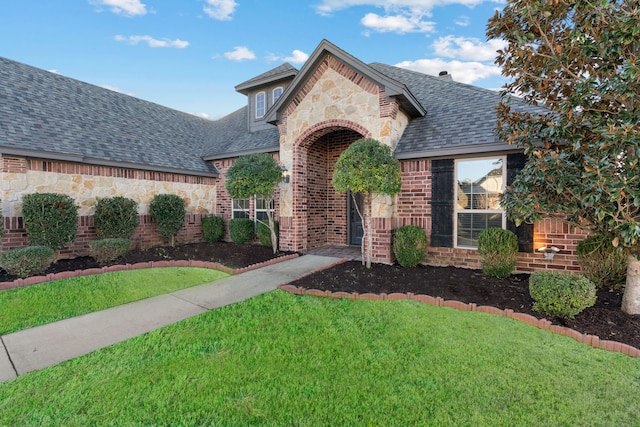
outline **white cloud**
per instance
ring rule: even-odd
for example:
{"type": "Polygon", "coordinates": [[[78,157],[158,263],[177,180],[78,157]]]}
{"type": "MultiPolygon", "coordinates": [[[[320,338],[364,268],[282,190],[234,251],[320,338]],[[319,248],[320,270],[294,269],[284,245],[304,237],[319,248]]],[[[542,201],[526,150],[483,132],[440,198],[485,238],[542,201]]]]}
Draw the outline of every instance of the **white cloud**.
{"type": "Polygon", "coordinates": [[[206,0],[207,5],[203,7],[204,12],[210,17],[217,20],[231,20],[236,8],[239,5],[233,0],[206,0]]]}
{"type": "Polygon", "coordinates": [[[147,12],[146,5],[139,0],[91,0],[90,3],[99,6],[105,6],[109,8],[112,13],[128,16],[145,15],[147,12]]]}
{"type": "Polygon", "coordinates": [[[430,75],[438,75],[440,71],[447,71],[452,76],[453,80],[462,83],[471,84],[478,80],[501,75],[501,69],[494,65],[489,65],[478,62],[446,61],[438,58],[436,59],[421,59],[414,61],[406,61],[396,64],[396,66],[424,73],[430,75]]]}
{"type": "Polygon", "coordinates": [[[166,39],[159,40],[147,35],[141,36],[131,36],[127,37],[120,35],[115,36],[116,41],[126,42],[132,45],[137,45],[138,43],[145,42],[152,48],[180,48],[178,49],[186,48],[189,44],[189,42],[178,39],[172,40],[166,39]]]}
{"type": "Polygon", "coordinates": [[[470,18],[467,16],[461,15],[463,16],[459,16],[454,22],[455,24],[459,26],[466,27],[470,25],[470,18]]]}
{"type": "Polygon", "coordinates": [[[205,119],[209,119],[209,114],[203,112],[199,112],[197,113],[189,113],[189,114],[205,119]]]}
{"type": "Polygon", "coordinates": [[[231,60],[235,61],[252,60],[256,58],[256,55],[250,50],[246,47],[242,46],[236,46],[233,51],[224,53],[224,57],[231,60]]]}
{"type": "Polygon", "coordinates": [[[436,39],[432,45],[436,55],[445,57],[476,61],[493,61],[497,55],[496,51],[506,47],[506,41],[494,39],[484,42],[476,38],[469,38],[461,37],[447,36],[436,39]]]}
{"type": "Polygon", "coordinates": [[[435,22],[423,21],[420,15],[407,16],[401,15],[393,15],[381,16],[374,13],[367,13],[361,20],[362,25],[379,32],[393,32],[402,34],[412,32],[431,32],[435,31],[435,22]]]}
{"type": "Polygon", "coordinates": [[[287,62],[295,64],[301,64],[305,62],[309,58],[309,54],[297,49],[292,51],[292,53],[290,56],[284,57],[271,53],[267,55],[267,60],[272,62],[279,61],[287,62]]]}
{"type": "Polygon", "coordinates": [[[487,0],[321,0],[315,7],[316,12],[322,15],[328,16],[337,11],[356,6],[367,6],[383,8],[386,11],[410,10],[414,15],[425,15],[429,16],[432,9],[439,6],[443,6],[453,4],[457,4],[469,6],[474,6],[482,3],[487,0]]]}
{"type": "Polygon", "coordinates": [[[101,87],[105,89],[106,89],[120,93],[131,96],[135,96],[134,95],[133,93],[126,92],[117,87],[111,85],[103,84],[102,85],[98,85],[101,87]]]}

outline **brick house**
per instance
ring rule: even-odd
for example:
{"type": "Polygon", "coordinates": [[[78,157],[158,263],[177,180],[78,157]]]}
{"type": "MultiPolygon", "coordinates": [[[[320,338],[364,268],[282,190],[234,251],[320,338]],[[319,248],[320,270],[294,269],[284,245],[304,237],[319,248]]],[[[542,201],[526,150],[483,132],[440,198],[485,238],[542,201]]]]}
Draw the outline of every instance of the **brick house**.
{"type": "MultiPolygon", "coordinates": [[[[499,204],[499,195],[526,161],[519,149],[495,139],[495,105],[501,101],[498,93],[453,81],[449,75],[435,77],[379,63],[366,64],[324,39],[299,71],[286,63],[234,87],[248,98],[246,106],[218,120],[210,121],[5,59],[0,57],[0,148],[4,231],[2,250],[27,244],[21,216],[21,195],[32,192],[58,192],[72,195],[80,207],[79,234],[68,253],[82,253],[94,237],[92,215],[95,198],[118,195],[132,198],[139,203],[140,225],[134,238],[141,246],[163,243],[148,216],[148,204],[155,193],[175,193],[186,199],[189,215],[177,241],[202,240],[200,225],[201,216],[216,214],[226,219],[248,215],[252,218],[263,216],[267,209],[274,209],[280,224],[280,249],[304,252],[323,245],[357,245],[362,240],[362,229],[350,196],[335,193],[331,185],[332,169],[340,153],[358,138],[372,137],[391,147],[402,169],[402,192],[395,197],[378,196],[372,205],[375,262],[392,262],[391,242],[394,229],[410,223],[424,228],[429,237],[428,264],[479,267],[476,245],[477,234],[486,227],[502,227],[515,231],[520,240],[519,271],[549,268],[576,271],[575,246],[585,234],[554,218],[517,228],[509,222],[499,204]],[[275,207],[266,206],[263,200],[231,200],[224,188],[225,173],[239,156],[258,152],[271,153],[282,165],[287,178],[280,186],[275,207]],[[561,251],[550,261],[535,249],[553,244],[561,251]]],[[[536,112],[536,108],[513,99],[512,108],[536,112]]]]}

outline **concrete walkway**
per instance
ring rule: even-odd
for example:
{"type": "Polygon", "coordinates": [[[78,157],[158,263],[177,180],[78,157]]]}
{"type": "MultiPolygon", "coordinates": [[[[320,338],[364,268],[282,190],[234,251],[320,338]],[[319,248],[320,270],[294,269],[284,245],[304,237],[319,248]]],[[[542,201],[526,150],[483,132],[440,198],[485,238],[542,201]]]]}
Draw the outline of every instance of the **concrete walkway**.
{"type": "Polygon", "coordinates": [[[241,301],[276,289],[279,285],[288,283],[305,274],[337,262],[340,258],[312,255],[304,256],[281,262],[205,284],[92,313],[17,332],[0,337],[0,382],[6,381],[28,372],[41,369],[165,326],[216,308],[241,301]]]}

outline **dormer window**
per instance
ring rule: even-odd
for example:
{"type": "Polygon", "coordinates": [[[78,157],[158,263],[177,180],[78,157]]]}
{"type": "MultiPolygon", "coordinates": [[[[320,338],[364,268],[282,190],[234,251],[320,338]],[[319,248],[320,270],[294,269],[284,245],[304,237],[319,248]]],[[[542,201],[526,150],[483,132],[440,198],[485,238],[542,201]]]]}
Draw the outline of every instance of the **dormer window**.
{"type": "Polygon", "coordinates": [[[261,118],[265,115],[266,107],[266,97],[265,92],[259,92],[256,96],[256,118],[261,118]]]}
{"type": "Polygon", "coordinates": [[[273,104],[275,104],[281,95],[282,95],[283,89],[282,87],[278,87],[274,89],[273,90],[272,96],[273,100],[273,104]]]}

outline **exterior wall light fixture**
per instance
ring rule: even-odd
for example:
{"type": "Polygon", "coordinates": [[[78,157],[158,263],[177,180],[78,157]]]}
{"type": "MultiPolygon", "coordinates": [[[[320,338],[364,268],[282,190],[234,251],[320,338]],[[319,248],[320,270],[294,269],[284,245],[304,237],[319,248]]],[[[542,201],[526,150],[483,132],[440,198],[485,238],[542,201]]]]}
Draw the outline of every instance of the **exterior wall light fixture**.
{"type": "Polygon", "coordinates": [[[283,165],[281,168],[282,172],[282,182],[285,183],[289,183],[290,181],[290,175],[287,168],[283,165]]]}
{"type": "Polygon", "coordinates": [[[553,260],[555,254],[559,252],[561,250],[560,249],[554,246],[548,247],[544,246],[540,248],[536,251],[543,253],[544,257],[548,260],[553,260]]]}

